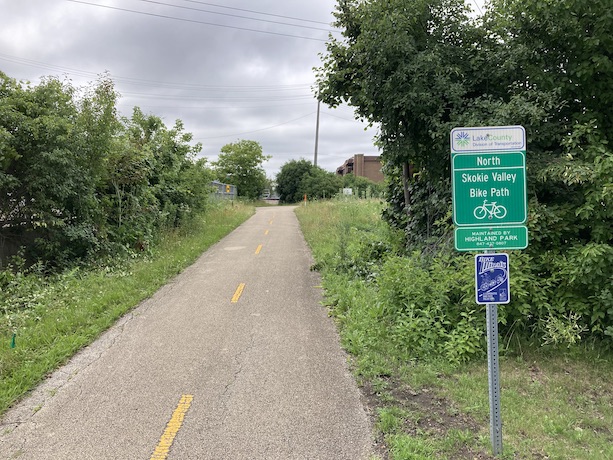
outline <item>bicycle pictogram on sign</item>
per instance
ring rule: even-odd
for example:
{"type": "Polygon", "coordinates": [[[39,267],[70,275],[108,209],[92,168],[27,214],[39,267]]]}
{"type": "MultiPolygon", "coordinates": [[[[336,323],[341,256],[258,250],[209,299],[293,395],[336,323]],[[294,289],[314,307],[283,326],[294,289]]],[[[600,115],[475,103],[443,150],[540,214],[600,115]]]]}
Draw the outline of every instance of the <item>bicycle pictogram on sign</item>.
{"type": "Polygon", "coordinates": [[[474,217],[479,220],[485,219],[487,217],[490,219],[496,218],[499,219],[503,219],[507,214],[507,210],[503,205],[499,205],[495,202],[488,203],[488,201],[484,200],[483,204],[479,206],[474,209],[474,217]]]}

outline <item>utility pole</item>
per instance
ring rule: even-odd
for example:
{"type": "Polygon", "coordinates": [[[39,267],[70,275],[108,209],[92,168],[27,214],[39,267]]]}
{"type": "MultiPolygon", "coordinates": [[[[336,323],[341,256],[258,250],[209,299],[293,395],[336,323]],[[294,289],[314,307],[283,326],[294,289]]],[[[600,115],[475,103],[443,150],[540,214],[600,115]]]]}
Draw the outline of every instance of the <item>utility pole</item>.
{"type": "Polygon", "coordinates": [[[319,127],[320,121],[320,100],[318,99],[317,109],[316,128],[315,144],[314,155],[314,160],[313,162],[314,166],[317,166],[318,150],[319,127]]]}

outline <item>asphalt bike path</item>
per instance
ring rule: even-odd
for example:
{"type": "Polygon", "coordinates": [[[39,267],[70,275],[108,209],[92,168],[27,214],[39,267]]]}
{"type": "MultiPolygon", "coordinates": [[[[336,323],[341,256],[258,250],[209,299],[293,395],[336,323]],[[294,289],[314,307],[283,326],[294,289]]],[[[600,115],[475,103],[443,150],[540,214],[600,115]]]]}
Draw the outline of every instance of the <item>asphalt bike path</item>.
{"type": "Polygon", "coordinates": [[[259,208],[253,217],[205,253],[192,265],[46,380],[32,395],[10,410],[0,421],[0,458],[37,459],[235,459],[310,459],[351,460],[368,459],[372,454],[372,427],[355,383],[347,368],[347,358],[340,348],[336,329],[323,306],[319,275],[311,270],[312,259],[292,207],[259,208]]]}

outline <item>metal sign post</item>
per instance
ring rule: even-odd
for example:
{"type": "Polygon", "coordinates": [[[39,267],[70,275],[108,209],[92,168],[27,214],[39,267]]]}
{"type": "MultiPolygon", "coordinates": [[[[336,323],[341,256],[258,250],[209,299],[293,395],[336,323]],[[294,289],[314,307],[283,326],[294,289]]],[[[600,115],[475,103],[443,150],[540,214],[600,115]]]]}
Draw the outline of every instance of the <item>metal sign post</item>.
{"type": "Polygon", "coordinates": [[[495,254],[487,252],[475,256],[475,279],[476,303],[486,305],[487,340],[488,344],[488,373],[490,416],[490,435],[493,453],[496,457],[502,453],[502,427],[500,393],[498,327],[498,316],[497,307],[499,303],[510,303],[509,284],[509,258],[507,254],[495,254]]]}
{"type": "Polygon", "coordinates": [[[501,454],[503,450],[502,441],[502,425],[500,395],[499,364],[498,331],[498,323],[497,304],[486,304],[486,311],[488,351],[488,372],[489,394],[490,418],[490,436],[493,453],[496,457],[501,454]]]}
{"type": "Polygon", "coordinates": [[[522,126],[499,126],[495,127],[465,127],[452,129],[450,136],[453,221],[455,225],[455,248],[459,251],[482,251],[486,252],[475,256],[475,278],[476,302],[486,307],[489,397],[490,411],[490,436],[494,456],[502,455],[502,430],[500,389],[498,331],[498,305],[510,302],[509,279],[509,263],[507,254],[492,254],[491,250],[525,249],[528,244],[528,231],[526,226],[528,211],[526,185],[526,133],[522,126]]]}

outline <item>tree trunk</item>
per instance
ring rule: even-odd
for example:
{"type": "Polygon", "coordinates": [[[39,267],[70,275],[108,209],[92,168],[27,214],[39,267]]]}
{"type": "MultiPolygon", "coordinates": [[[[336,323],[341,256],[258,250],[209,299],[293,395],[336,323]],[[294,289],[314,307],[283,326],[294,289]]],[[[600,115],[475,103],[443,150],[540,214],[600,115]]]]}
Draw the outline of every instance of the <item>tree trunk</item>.
{"type": "Polygon", "coordinates": [[[410,213],[409,210],[410,199],[409,182],[409,176],[410,168],[408,162],[403,162],[403,183],[404,193],[405,211],[408,217],[410,213]]]}

